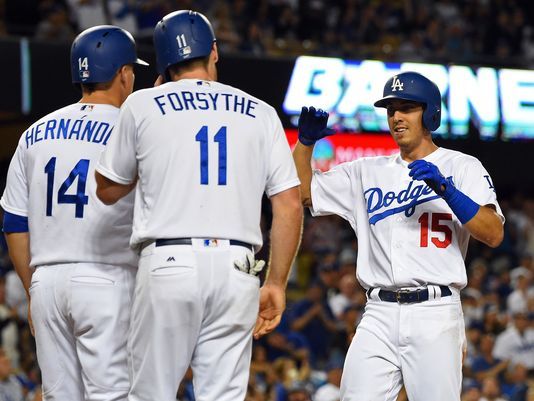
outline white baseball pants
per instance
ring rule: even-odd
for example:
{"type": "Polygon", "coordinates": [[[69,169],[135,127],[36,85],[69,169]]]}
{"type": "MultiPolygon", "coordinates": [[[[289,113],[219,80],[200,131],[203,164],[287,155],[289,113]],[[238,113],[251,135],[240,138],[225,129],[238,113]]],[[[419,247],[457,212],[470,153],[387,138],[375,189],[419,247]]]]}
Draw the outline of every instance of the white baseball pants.
{"type": "Polygon", "coordinates": [[[190,364],[193,370],[193,384],[197,401],[241,401],[245,398],[248,381],[252,342],[252,333],[257,317],[259,301],[259,278],[234,269],[234,260],[243,260],[251,250],[241,246],[230,246],[228,240],[211,241],[209,246],[202,239],[193,239],[193,245],[146,246],[141,253],[132,312],[131,328],[128,345],[130,356],[129,361],[132,385],[128,401],[174,401],[179,384],[190,364]]]}
{"type": "Polygon", "coordinates": [[[403,304],[381,301],[374,290],[365,307],[365,312],[359,325],[346,357],[341,386],[342,401],[395,401],[403,383],[410,401],[460,401],[462,374],[462,355],[465,344],[465,333],[463,317],[458,290],[452,289],[453,294],[447,297],[432,299],[421,303],[403,304]]]}
{"type": "Polygon", "coordinates": [[[32,319],[34,326],[38,360],[42,374],[43,396],[44,401],[126,401],[129,386],[126,345],[132,294],[134,286],[136,268],[130,267],[83,263],[39,266],[33,274],[30,290],[32,319]]]}

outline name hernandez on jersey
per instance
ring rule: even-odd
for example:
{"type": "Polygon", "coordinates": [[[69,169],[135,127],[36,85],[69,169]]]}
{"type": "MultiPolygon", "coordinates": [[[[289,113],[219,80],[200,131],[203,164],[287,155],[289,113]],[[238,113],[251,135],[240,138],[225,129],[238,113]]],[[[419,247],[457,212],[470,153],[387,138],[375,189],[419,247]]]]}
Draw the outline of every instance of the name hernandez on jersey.
{"type": "Polygon", "coordinates": [[[131,233],[133,202],[133,193],[113,206],[106,206],[96,196],[96,184],[94,176],[94,167],[112,132],[120,109],[110,105],[77,103],[62,108],[40,119],[22,134],[9,168],[6,186],[0,205],[8,212],[29,218],[31,266],[77,262],[129,265],[137,266],[137,255],[129,248],[128,239],[131,233]]]}
{"type": "Polygon", "coordinates": [[[32,125],[29,129],[24,132],[25,143],[27,148],[43,140],[76,140],[90,142],[92,143],[106,145],[113,128],[108,122],[102,121],[96,121],[84,118],[88,115],[84,115],[80,119],[64,118],[52,118],[32,125]]]}
{"type": "MultiPolygon", "coordinates": [[[[447,203],[422,181],[413,181],[409,175],[408,164],[397,154],[393,156],[365,158],[342,164],[326,173],[315,171],[312,180],[312,215],[337,214],[349,221],[358,238],[357,276],[364,288],[377,287],[393,289],[423,286],[428,284],[451,285],[461,290],[467,283],[464,260],[470,235],[452,212],[447,203]]],[[[480,205],[493,204],[503,219],[490,176],[477,159],[456,151],[439,148],[424,159],[437,165],[443,175],[452,179],[456,187],[480,205]]]]}

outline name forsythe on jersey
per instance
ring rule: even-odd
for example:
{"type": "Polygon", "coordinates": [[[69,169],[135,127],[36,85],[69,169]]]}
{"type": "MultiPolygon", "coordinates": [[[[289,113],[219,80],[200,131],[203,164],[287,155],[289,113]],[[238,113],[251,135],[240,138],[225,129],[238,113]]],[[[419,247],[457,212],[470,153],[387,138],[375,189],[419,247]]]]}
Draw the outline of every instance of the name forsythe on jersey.
{"type": "MultiPolygon", "coordinates": [[[[411,217],[414,213],[417,205],[431,201],[440,198],[428,185],[414,181],[410,181],[407,187],[397,193],[393,191],[384,192],[381,188],[375,187],[367,189],[364,194],[367,204],[367,211],[369,215],[369,224],[373,225],[379,221],[387,217],[395,214],[404,212],[406,217],[411,217]]],[[[452,182],[452,177],[447,178],[452,182]]]]}
{"type": "Polygon", "coordinates": [[[179,91],[181,92],[171,92],[155,97],[154,100],[163,116],[170,112],[175,111],[207,110],[211,110],[215,111],[220,110],[243,114],[256,119],[255,108],[259,103],[244,96],[230,93],[222,93],[179,91]]]}

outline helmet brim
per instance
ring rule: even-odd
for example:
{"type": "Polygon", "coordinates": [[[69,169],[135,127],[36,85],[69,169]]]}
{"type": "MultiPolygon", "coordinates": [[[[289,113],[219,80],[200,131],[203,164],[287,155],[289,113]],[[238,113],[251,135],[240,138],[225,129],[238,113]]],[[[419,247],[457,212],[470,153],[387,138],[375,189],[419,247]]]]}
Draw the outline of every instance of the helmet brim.
{"type": "Polygon", "coordinates": [[[375,102],[374,105],[376,107],[386,108],[389,103],[394,100],[398,99],[402,100],[406,100],[420,103],[426,105],[426,101],[423,99],[419,97],[406,94],[397,94],[395,95],[389,95],[375,102]]]}

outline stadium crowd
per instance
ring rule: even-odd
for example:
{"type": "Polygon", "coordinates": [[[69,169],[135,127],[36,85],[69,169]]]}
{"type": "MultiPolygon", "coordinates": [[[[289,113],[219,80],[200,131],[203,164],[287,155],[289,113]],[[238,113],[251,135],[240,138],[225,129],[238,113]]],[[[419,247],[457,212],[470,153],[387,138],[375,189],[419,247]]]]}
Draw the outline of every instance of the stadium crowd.
{"type": "Polygon", "coordinates": [[[193,9],[204,13],[213,21],[220,49],[223,53],[242,52],[253,55],[287,56],[305,53],[309,54],[355,58],[401,59],[414,61],[435,59],[458,62],[490,62],[512,64],[534,61],[534,3],[527,0],[442,0],[429,2],[424,0],[262,0],[255,1],[237,0],[55,0],[1,0],[0,5],[0,36],[21,35],[52,41],[71,41],[77,32],[92,26],[107,23],[118,25],[132,32],[140,42],[151,44],[152,29],[160,18],[175,9],[193,9]]]}

